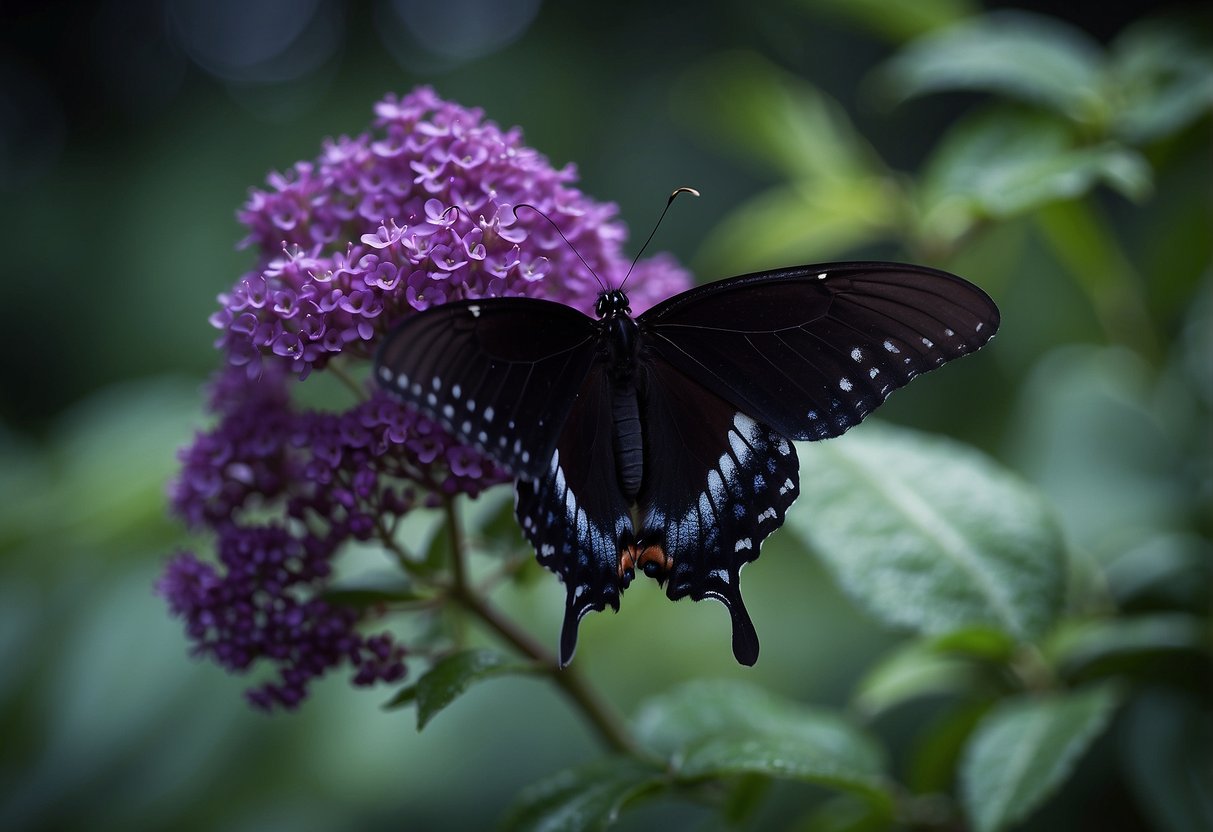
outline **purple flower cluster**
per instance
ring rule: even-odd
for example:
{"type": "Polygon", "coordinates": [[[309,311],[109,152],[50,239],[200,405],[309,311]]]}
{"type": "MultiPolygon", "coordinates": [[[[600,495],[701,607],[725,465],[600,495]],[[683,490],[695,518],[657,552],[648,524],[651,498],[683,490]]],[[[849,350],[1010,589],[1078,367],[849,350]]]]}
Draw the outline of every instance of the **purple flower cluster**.
{"type": "MultiPolygon", "coordinates": [[[[577,256],[578,252],[603,280],[617,283],[626,264],[618,250],[626,230],[614,220],[615,206],[592,201],[570,185],[577,177],[572,165],[556,170],[540,153],[523,145],[520,129],[502,130],[480,113],[442,100],[426,87],[398,100],[390,97],[376,106],[378,133],[327,141],[319,158],[270,177],[268,190],[254,190],[240,217],[251,231],[245,242],[256,246],[263,259],[226,294],[211,322],[223,332],[220,344],[233,364],[244,365],[256,376],[265,360],[283,361],[302,378],[341,352],[366,355],[371,344],[406,313],[457,299],[517,295],[539,296],[591,310],[599,285],[577,256]],[[525,203],[549,215],[572,245],[571,249],[536,211],[517,207],[525,203]]],[[[633,301],[638,309],[686,284],[685,273],[668,262],[657,261],[636,276],[633,301]]]]}
{"type": "MultiPolygon", "coordinates": [[[[249,691],[249,699],[261,708],[294,707],[306,696],[311,681],[345,664],[358,686],[400,680],[407,649],[389,632],[362,633],[382,610],[355,609],[326,600],[335,558],[350,541],[389,540],[394,521],[418,505],[439,505],[448,496],[477,493],[510,475],[427,420],[369,385],[345,410],[304,408],[296,395],[301,381],[340,355],[344,380],[365,379],[375,343],[394,323],[417,310],[459,298],[526,295],[558,300],[589,311],[600,288],[577,254],[605,281],[617,284],[628,264],[620,249],[625,233],[613,206],[593,201],[572,186],[577,176],[571,166],[556,170],[540,153],[523,145],[519,129],[504,131],[475,111],[440,99],[427,87],[379,103],[374,131],[326,142],[319,157],[269,177],[266,190],[254,190],[240,215],[257,256],[255,267],[220,297],[220,308],[212,317],[226,361],[212,384],[209,406],[216,423],[181,451],[182,471],[171,487],[171,507],[190,527],[211,531],[217,544],[215,563],[183,551],[171,560],[157,585],[173,614],[182,618],[196,652],[237,673],[269,664],[277,673],[249,691]],[[560,227],[576,253],[538,213],[518,207],[525,203],[545,213],[560,227]]],[[[687,274],[667,257],[639,262],[628,285],[635,310],[687,287],[687,274]]]]}

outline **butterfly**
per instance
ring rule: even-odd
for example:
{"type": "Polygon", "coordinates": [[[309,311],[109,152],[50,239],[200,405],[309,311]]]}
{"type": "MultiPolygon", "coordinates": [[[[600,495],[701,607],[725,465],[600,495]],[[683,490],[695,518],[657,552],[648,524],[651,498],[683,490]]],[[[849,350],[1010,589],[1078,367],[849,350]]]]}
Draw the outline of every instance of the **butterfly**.
{"type": "Polygon", "coordinates": [[[376,356],[374,373],[381,384],[515,475],[515,516],[542,564],[563,578],[567,597],[559,650],[562,667],[573,658],[579,623],[588,612],[618,607],[623,592],[639,571],[664,585],[669,598],[718,599],[731,613],[733,654],[739,663],[752,666],[760,653],[758,637],[739,590],[740,568],[757,558],[762,541],[780,526],[799,492],[799,467],[793,443],[840,436],[917,375],[982,347],[999,328],[999,311],[986,292],[957,276],[927,267],[885,262],[843,262],[775,269],[721,280],[677,294],[634,318],[623,289],[603,290],[592,318],[564,304],[534,298],[502,297],[451,302],[410,316],[388,333],[376,356]]]}

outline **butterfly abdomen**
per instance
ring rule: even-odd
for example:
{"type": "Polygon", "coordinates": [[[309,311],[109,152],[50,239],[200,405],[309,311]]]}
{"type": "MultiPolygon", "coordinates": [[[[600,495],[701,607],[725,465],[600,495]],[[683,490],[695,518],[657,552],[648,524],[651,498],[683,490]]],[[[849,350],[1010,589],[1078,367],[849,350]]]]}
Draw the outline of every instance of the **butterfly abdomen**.
{"type": "Polygon", "coordinates": [[[639,344],[637,325],[624,307],[610,310],[603,323],[606,327],[607,353],[611,383],[613,437],[619,484],[622,494],[629,503],[634,502],[643,478],[643,438],[636,382],[637,352],[639,344]]]}
{"type": "Polygon", "coordinates": [[[643,441],[638,400],[635,384],[630,380],[615,386],[612,399],[613,433],[620,488],[627,500],[632,503],[638,494],[643,476],[643,441]]]}

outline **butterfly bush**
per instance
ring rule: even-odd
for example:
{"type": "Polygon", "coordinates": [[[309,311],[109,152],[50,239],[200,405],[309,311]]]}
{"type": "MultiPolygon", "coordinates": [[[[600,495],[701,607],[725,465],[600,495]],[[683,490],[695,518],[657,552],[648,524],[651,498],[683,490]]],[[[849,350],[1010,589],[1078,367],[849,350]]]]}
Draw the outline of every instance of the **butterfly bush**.
{"type": "MultiPolygon", "coordinates": [[[[397,519],[419,506],[436,506],[455,494],[472,495],[509,479],[508,473],[366,381],[376,342],[395,324],[412,313],[459,298],[542,296],[590,312],[600,287],[589,267],[604,281],[617,286],[629,266],[620,248],[627,235],[613,205],[597,202],[577,190],[574,166],[557,169],[523,141],[520,129],[502,130],[476,110],[443,100],[427,87],[400,98],[389,96],[377,105],[371,131],[324,142],[319,157],[268,177],[268,188],[254,189],[238,217],[248,231],[244,244],[255,252],[255,263],[220,300],[212,317],[224,363],[210,384],[208,406],[215,422],[180,452],[181,472],[170,487],[170,507],[188,526],[214,537],[214,559],[183,550],[170,559],[156,588],[182,620],[195,652],[236,673],[265,670],[265,678],[247,691],[251,703],[264,709],[295,708],[316,678],[344,666],[359,686],[403,679],[410,648],[381,623],[386,608],[342,606],[331,592],[335,560],[350,543],[389,537],[397,519]],[[336,369],[363,392],[346,409],[305,407],[297,394],[309,374],[336,369]],[[569,243],[539,213],[550,216],[569,243]]],[[[638,263],[628,283],[636,311],[687,287],[689,277],[671,258],[660,256],[638,263]]]]}

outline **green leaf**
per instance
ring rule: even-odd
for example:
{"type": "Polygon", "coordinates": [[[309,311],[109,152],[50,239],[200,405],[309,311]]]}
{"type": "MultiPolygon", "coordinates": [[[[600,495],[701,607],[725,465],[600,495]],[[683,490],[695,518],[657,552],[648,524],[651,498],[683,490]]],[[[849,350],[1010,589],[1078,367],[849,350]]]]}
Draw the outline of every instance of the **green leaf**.
{"type": "Polygon", "coordinates": [[[411,705],[417,700],[417,683],[412,683],[401,688],[382,706],[384,710],[394,710],[411,705]]]}
{"type": "Polygon", "coordinates": [[[734,681],[693,682],[644,705],[635,720],[640,739],[675,762],[678,778],[694,780],[756,774],[772,778],[801,780],[861,793],[875,805],[887,808],[891,799],[886,789],[884,753],[872,738],[839,714],[807,707],[777,697],[752,685],[734,681]]]}
{"type": "Polygon", "coordinates": [[[916,794],[937,794],[953,792],[958,775],[959,763],[971,735],[992,706],[994,700],[981,698],[965,702],[934,717],[920,727],[912,745],[908,762],[908,779],[906,785],[916,794]]]}
{"type": "Polygon", "coordinates": [[[661,788],[665,774],[659,769],[631,758],[612,757],[578,768],[568,770],[524,790],[503,823],[503,828],[509,832],[577,832],[606,829],[614,822],[623,806],[643,794],[661,788]]]}
{"type": "Polygon", "coordinates": [[[1045,696],[1024,696],[1002,702],[979,725],[967,748],[961,767],[963,804],[977,832],[996,832],[1024,819],[1064,782],[1082,754],[1102,731],[1119,699],[1110,686],[1100,685],[1077,691],[1045,696]]]}
{"type": "Polygon", "coordinates": [[[937,437],[869,422],[841,439],[801,447],[802,497],[788,518],[788,525],[820,555],[846,591],[882,621],[936,634],[974,626],[992,627],[1018,640],[1035,640],[1050,628],[1062,600],[1066,553],[1057,523],[1045,504],[1027,486],[974,449],[937,437]]]}
{"type": "Polygon", "coordinates": [[[1019,401],[1010,424],[1014,425],[1008,446],[1017,466],[1046,493],[1065,524],[1068,539],[1103,562],[1121,554],[1143,534],[1184,527],[1195,505],[1189,484],[1175,473],[1183,470],[1190,453],[1167,428],[1167,418],[1159,409],[1154,370],[1137,354],[1127,349],[1075,345],[1054,350],[1038,361],[1028,379],[1020,385],[1019,401]]]}
{"type": "Polygon", "coordinates": [[[844,109],[812,85],[777,68],[759,55],[747,52],[731,52],[694,67],[681,80],[674,97],[674,105],[687,122],[722,139],[734,149],[768,165],[791,179],[828,180],[851,180],[885,172],[872,149],[852,125],[844,109]]]}
{"type": "Polygon", "coordinates": [[[881,832],[891,827],[891,820],[887,814],[875,811],[871,805],[844,793],[822,802],[803,818],[788,828],[797,832],[881,832]]]}
{"type": "Polygon", "coordinates": [[[494,676],[533,673],[538,669],[532,664],[515,661],[492,650],[478,649],[460,652],[444,657],[419,678],[411,694],[407,687],[388,703],[388,707],[400,706],[415,700],[417,705],[417,725],[419,732],[435,716],[475,683],[494,676]]]}
{"type": "Polygon", "coordinates": [[[1183,613],[1159,613],[1128,618],[1117,618],[1069,623],[1057,633],[1048,646],[1048,652],[1068,675],[1076,675],[1097,666],[1165,652],[1186,651],[1207,651],[1211,648],[1206,623],[1199,617],[1183,613]]]}
{"type": "Polygon", "coordinates": [[[1010,661],[1016,646],[1015,641],[1003,632],[989,628],[975,627],[958,630],[932,638],[915,640],[902,645],[881,659],[859,684],[854,700],[855,707],[869,719],[908,701],[927,696],[963,694],[971,693],[981,685],[980,662],[1003,663],[1010,661]]]}
{"type": "Polygon", "coordinates": [[[962,659],[942,654],[929,642],[915,641],[904,645],[879,661],[860,682],[854,700],[854,707],[869,720],[905,702],[926,696],[960,694],[970,691],[978,683],[973,663],[962,659]]]}
{"type": "Polygon", "coordinates": [[[894,42],[899,42],[934,31],[971,15],[975,8],[969,0],[801,0],[801,5],[813,12],[852,20],[872,32],[894,42]]]}
{"type": "Polygon", "coordinates": [[[1103,80],[1105,58],[1098,44],[1081,31],[1053,18],[1017,12],[1000,12],[966,20],[954,26],[913,41],[880,69],[876,79],[886,93],[899,102],[917,96],[952,90],[978,90],[1044,106],[1080,124],[1097,125],[1106,120],[1111,104],[1105,99],[1103,80]]]}
{"type": "Polygon", "coordinates": [[[1100,184],[1106,184],[1130,198],[1141,199],[1151,190],[1152,174],[1147,162],[1132,149],[1111,142],[1082,146],[1061,122],[1042,114],[995,108],[961,121],[938,146],[923,176],[922,199],[927,234],[945,241],[955,240],[981,219],[1007,219],[1049,203],[1081,196],[1100,184]]]}
{"type": "Polygon", "coordinates": [[[1114,120],[1114,131],[1133,142],[1145,142],[1173,134],[1206,115],[1213,104],[1213,51],[1199,41],[1192,28],[1171,20],[1145,20],[1126,29],[1114,42],[1110,84],[1118,93],[1118,107],[1114,120]]]}
{"type": "Polygon", "coordinates": [[[698,66],[683,76],[674,103],[697,132],[720,138],[728,146],[777,170],[790,183],[762,193],[729,215],[707,238],[710,242],[699,258],[715,271],[743,270],[788,259],[825,259],[890,232],[899,219],[905,201],[886,168],[837,103],[811,85],[780,70],[753,53],[735,52],[698,66]]]}
{"type": "Polygon", "coordinates": [[[695,257],[701,271],[716,273],[740,272],[779,262],[819,262],[837,258],[847,251],[890,235],[895,219],[891,207],[900,198],[886,181],[871,178],[810,183],[801,182],[771,188],[742,203],[727,214],[705,238],[705,243],[695,257]]]}

